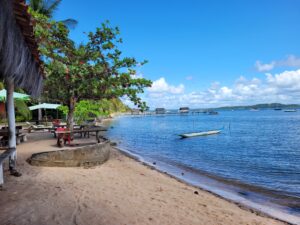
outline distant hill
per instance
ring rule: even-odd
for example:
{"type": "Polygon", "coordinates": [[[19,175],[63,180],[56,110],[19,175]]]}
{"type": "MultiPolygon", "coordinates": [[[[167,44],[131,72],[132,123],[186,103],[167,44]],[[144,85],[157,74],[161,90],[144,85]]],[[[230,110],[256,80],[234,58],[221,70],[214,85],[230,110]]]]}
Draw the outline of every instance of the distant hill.
{"type": "Polygon", "coordinates": [[[259,109],[276,109],[274,108],[289,109],[300,108],[300,105],[298,104],[290,104],[272,103],[266,104],[268,103],[264,104],[260,104],[245,106],[230,106],[214,108],[212,109],[219,110],[236,110],[259,109]]]}
{"type": "MultiPolygon", "coordinates": [[[[210,108],[190,108],[190,112],[202,112],[218,110],[241,110],[260,109],[300,109],[300,104],[290,104],[272,103],[265,103],[263,104],[248,105],[242,106],[229,106],[210,108]]],[[[178,111],[178,109],[165,109],[170,113],[177,113],[178,111]]],[[[156,110],[151,110],[149,111],[153,112],[156,110]]]]}

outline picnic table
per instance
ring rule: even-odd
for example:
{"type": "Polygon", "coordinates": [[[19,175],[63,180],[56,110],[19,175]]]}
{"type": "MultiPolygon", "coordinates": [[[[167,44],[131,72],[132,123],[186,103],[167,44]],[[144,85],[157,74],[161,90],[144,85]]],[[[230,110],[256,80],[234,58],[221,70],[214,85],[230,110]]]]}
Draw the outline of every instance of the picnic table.
{"type": "Polygon", "coordinates": [[[57,129],[55,132],[55,133],[57,137],[57,144],[59,147],[63,147],[66,143],[68,141],[70,145],[70,141],[73,140],[74,136],[74,134],[81,134],[81,137],[84,136],[88,135],[88,137],[90,133],[95,133],[96,139],[99,144],[103,138],[98,134],[102,131],[107,131],[107,128],[103,127],[93,127],[91,128],[75,129],[72,131],[63,128],[61,129],[57,129]]]}
{"type": "MultiPolygon", "coordinates": [[[[8,127],[2,127],[0,130],[0,138],[1,138],[0,142],[2,146],[6,146],[8,143],[9,135],[9,131],[8,127]]],[[[21,132],[22,126],[16,126],[16,140],[18,145],[19,143],[27,140],[27,138],[26,134],[21,132]]]]}
{"type": "MultiPolygon", "coordinates": [[[[57,138],[56,132],[58,128],[63,128],[67,129],[67,124],[63,123],[64,124],[55,125],[51,126],[53,127],[48,130],[53,134],[54,138],[57,138]]],[[[85,128],[84,126],[78,125],[74,125],[73,128],[73,130],[79,130],[85,128]]]]}

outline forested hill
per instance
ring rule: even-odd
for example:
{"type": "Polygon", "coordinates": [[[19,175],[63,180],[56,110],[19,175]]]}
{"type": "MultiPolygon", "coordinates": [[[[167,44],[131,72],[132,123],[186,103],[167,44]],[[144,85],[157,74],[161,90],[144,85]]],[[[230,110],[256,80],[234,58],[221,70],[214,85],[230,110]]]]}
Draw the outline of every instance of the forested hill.
{"type": "Polygon", "coordinates": [[[215,108],[213,109],[230,110],[234,110],[251,109],[274,109],[278,108],[285,109],[289,109],[300,108],[300,105],[298,104],[290,104],[272,103],[266,104],[268,103],[264,104],[260,104],[245,106],[230,106],[215,108]]]}

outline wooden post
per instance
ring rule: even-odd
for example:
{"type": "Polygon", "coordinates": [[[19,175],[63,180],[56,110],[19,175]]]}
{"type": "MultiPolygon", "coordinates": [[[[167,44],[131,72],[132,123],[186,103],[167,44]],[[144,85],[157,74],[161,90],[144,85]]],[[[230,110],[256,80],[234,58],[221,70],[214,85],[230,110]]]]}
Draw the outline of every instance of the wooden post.
{"type": "MultiPolygon", "coordinates": [[[[38,110],[38,125],[41,120],[42,122],[42,110],[40,107],[38,110]]],[[[38,103],[39,104],[41,104],[40,100],[38,103]]]]}
{"type": "MultiPolygon", "coordinates": [[[[6,99],[7,103],[8,125],[9,136],[8,145],[9,148],[13,148],[16,149],[16,133],[15,116],[14,100],[13,96],[14,88],[14,83],[12,80],[8,80],[6,83],[7,94],[6,99]]],[[[11,155],[9,158],[9,168],[11,171],[15,170],[16,164],[16,162],[17,154],[15,149],[15,152],[11,154],[11,155]]]]}
{"type": "Polygon", "coordinates": [[[0,187],[4,184],[3,171],[3,165],[1,161],[0,166],[0,187]]]}

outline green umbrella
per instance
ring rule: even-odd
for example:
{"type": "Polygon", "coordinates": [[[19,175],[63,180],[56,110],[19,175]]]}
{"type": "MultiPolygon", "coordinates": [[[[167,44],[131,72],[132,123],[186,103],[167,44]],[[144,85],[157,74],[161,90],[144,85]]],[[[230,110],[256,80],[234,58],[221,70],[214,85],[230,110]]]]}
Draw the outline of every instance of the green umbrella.
{"type": "Polygon", "coordinates": [[[29,107],[30,110],[43,109],[56,109],[60,106],[62,105],[59,104],[43,103],[38,105],[32,106],[29,107]]]}
{"type": "MultiPolygon", "coordinates": [[[[29,97],[29,95],[15,92],[13,92],[13,98],[16,99],[29,100],[30,95],[29,97]]],[[[2,89],[0,92],[0,101],[5,101],[7,96],[7,92],[6,89],[2,89]]],[[[5,107],[6,109],[6,106],[5,107]]]]}
{"type": "MultiPolygon", "coordinates": [[[[46,114],[46,109],[56,109],[60,106],[62,105],[58,104],[44,103],[41,103],[41,104],[33,106],[30,106],[29,108],[30,110],[43,109],[45,110],[45,116],[46,114]]],[[[56,117],[58,118],[58,110],[57,113],[56,117]]]]}
{"type": "MultiPolygon", "coordinates": [[[[30,100],[29,99],[30,96],[29,95],[15,92],[13,92],[13,97],[16,99],[30,100]]],[[[5,89],[4,89],[0,91],[0,101],[4,101],[6,98],[6,94],[7,94],[5,89]]]]}

